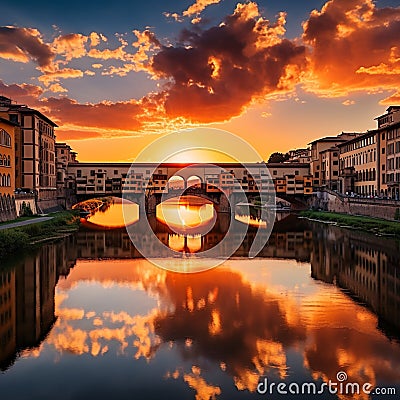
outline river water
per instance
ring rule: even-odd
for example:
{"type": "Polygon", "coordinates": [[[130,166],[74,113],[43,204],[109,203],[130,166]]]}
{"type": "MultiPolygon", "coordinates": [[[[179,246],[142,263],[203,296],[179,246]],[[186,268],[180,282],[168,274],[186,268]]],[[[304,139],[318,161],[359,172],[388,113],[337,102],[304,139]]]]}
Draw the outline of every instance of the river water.
{"type": "MultiPolygon", "coordinates": [[[[400,335],[399,288],[400,242],[329,225],[308,222],[293,215],[284,215],[276,222],[268,243],[256,259],[246,258],[252,232],[233,256],[219,267],[197,274],[180,274],[160,269],[141,257],[124,229],[105,229],[86,222],[78,232],[56,243],[45,244],[31,253],[10,258],[0,270],[0,399],[207,399],[300,398],[300,394],[257,393],[267,385],[314,383],[318,388],[325,382],[338,382],[338,372],[346,373],[348,382],[380,388],[395,388],[400,394],[400,335]]],[[[215,227],[203,236],[184,236],[171,231],[159,220],[153,223],[157,237],[175,250],[193,253],[222,239],[226,222],[218,216],[215,227]]],[[[307,395],[302,398],[341,399],[398,398],[398,394],[390,396],[328,394],[326,390],[322,395],[307,395]]]]}

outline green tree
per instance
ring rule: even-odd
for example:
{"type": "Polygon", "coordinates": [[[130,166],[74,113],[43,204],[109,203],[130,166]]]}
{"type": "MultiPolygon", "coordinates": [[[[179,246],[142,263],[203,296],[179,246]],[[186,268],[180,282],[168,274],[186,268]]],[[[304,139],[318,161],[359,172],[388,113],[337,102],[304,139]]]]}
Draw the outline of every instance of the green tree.
{"type": "Polygon", "coordinates": [[[275,152],[271,154],[268,160],[268,163],[283,163],[283,162],[288,160],[289,158],[289,154],[287,153],[275,152]]]}

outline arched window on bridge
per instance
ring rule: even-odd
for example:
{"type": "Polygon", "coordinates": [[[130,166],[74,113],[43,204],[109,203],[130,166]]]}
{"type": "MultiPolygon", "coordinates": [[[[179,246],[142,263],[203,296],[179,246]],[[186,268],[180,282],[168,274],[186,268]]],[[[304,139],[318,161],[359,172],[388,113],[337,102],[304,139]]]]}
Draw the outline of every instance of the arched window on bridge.
{"type": "Polygon", "coordinates": [[[200,189],[201,187],[202,181],[200,177],[193,175],[194,176],[190,176],[187,180],[187,188],[200,189]]]}
{"type": "Polygon", "coordinates": [[[184,179],[181,176],[175,175],[168,180],[168,190],[181,190],[185,189],[185,183],[184,179]]]}

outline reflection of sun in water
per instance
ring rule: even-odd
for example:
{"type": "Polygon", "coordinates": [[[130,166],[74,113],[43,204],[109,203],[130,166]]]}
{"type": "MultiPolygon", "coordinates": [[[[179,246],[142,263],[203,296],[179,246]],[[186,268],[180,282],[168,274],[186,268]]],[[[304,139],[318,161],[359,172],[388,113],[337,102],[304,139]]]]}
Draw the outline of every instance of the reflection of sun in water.
{"type": "Polygon", "coordinates": [[[195,235],[200,233],[204,234],[203,230],[210,230],[216,217],[216,213],[213,205],[210,201],[194,196],[182,196],[179,198],[173,198],[165,201],[158,205],[156,209],[156,218],[161,222],[177,233],[182,234],[186,233],[195,235]],[[197,227],[201,231],[196,231],[197,227]]]}

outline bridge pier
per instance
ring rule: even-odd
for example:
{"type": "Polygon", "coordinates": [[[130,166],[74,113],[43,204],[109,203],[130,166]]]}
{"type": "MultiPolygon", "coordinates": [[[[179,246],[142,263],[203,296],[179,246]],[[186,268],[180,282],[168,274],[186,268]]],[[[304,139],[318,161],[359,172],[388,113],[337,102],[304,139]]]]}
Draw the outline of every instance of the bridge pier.
{"type": "Polygon", "coordinates": [[[151,194],[147,196],[146,195],[145,204],[145,210],[146,214],[155,214],[157,205],[160,204],[161,200],[161,196],[162,195],[158,196],[155,194],[151,194]]]}

